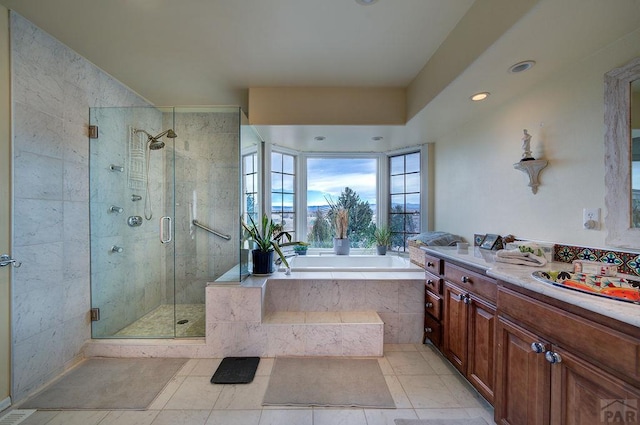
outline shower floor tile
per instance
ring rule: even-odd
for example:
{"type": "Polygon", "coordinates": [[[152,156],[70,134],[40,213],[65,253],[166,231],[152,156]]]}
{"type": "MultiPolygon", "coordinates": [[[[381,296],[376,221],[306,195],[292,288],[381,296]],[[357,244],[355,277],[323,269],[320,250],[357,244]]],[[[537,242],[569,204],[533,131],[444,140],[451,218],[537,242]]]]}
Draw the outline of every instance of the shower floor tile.
{"type": "Polygon", "coordinates": [[[203,337],[205,334],[205,304],[176,304],[174,313],[174,305],[161,305],[136,321],[119,331],[113,336],[117,337],[174,337],[174,327],[175,329],[175,337],[203,337]]]}

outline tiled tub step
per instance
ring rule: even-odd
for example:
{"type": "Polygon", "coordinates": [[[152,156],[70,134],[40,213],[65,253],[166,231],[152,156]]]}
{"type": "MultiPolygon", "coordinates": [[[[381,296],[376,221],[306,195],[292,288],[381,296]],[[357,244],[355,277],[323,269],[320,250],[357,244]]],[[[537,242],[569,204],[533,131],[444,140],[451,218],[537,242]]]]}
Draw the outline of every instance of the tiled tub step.
{"type": "Polygon", "coordinates": [[[383,356],[384,324],[379,315],[374,311],[367,311],[307,312],[272,312],[267,314],[263,320],[262,325],[268,328],[267,332],[270,337],[268,352],[269,356],[288,355],[321,356],[383,356]]]}

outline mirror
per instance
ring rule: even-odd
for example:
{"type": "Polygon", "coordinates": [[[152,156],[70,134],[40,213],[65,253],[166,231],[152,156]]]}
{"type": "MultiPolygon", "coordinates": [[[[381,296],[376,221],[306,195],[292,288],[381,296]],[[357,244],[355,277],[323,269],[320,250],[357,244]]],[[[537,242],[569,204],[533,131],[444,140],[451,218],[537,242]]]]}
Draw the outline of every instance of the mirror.
{"type": "Polygon", "coordinates": [[[631,218],[631,227],[640,228],[640,78],[631,83],[630,127],[631,129],[631,150],[632,160],[631,171],[632,175],[631,182],[631,205],[632,209],[631,218]]]}
{"type": "Polygon", "coordinates": [[[605,222],[608,231],[606,241],[609,246],[636,249],[640,248],[640,147],[636,148],[634,140],[640,137],[640,101],[638,101],[638,87],[640,83],[640,57],[623,66],[612,70],[605,75],[605,203],[607,210],[605,222]],[[636,130],[632,131],[632,124],[636,130]]]}

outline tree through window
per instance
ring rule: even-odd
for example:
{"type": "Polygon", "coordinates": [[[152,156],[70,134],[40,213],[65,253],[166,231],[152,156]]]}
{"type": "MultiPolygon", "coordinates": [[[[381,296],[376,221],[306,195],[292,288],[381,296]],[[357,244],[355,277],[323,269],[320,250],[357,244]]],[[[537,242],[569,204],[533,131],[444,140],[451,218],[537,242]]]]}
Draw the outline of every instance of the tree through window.
{"type": "Polygon", "coordinates": [[[377,199],[377,158],[346,158],[324,157],[308,157],[307,162],[307,240],[313,247],[324,248],[332,247],[335,232],[333,216],[331,210],[330,203],[349,209],[349,226],[347,231],[351,247],[356,248],[373,246],[373,226],[376,221],[377,199]]]}

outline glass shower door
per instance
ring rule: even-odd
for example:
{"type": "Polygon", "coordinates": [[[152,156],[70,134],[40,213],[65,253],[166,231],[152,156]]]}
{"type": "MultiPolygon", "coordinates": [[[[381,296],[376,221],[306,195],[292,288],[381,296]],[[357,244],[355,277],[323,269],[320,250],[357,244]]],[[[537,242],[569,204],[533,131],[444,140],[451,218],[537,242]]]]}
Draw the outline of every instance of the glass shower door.
{"type": "Polygon", "coordinates": [[[90,138],[90,185],[92,338],[159,338],[176,337],[175,286],[175,256],[173,219],[175,212],[174,134],[166,132],[173,129],[173,111],[149,107],[128,107],[124,108],[90,108],[90,125],[97,127],[97,138],[90,138]]]}

